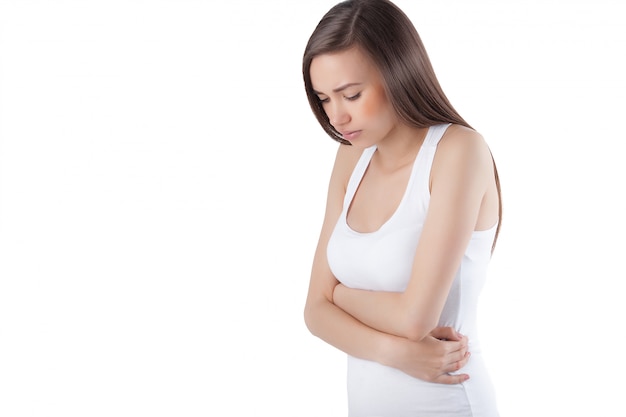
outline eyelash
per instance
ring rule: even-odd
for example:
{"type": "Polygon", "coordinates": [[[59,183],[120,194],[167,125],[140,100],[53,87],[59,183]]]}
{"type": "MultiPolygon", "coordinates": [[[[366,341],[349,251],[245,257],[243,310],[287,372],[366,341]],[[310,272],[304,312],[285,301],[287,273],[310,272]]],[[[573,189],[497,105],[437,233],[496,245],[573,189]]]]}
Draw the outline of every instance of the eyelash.
{"type": "MultiPolygon", "coordinates": [[[[345,99],[349,101],[354,101],[361,97],[361,92],[358,93],[349,97],[344,97],[345,99]]],[[[319,99],[320,103],[324,104],[329,102],[329,98],[324,98],[326,99],[319,99]]]]}

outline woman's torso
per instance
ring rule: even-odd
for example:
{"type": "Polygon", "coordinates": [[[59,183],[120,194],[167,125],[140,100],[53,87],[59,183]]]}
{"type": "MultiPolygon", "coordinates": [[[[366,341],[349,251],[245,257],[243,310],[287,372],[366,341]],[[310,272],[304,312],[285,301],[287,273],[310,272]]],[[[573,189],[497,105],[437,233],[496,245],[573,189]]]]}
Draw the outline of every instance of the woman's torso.
{"type": "MultiPolygon", "coordinates": [[[[463,384],[447,385],[425,382],[394,369],[375,363],[348,356],[348,387],[350,416],[392,416],[396,417],[422,415],[497,416],[491,384],[483,363],[476,326],[476,312],[478,297],[484,283],[496,228],[495,224],[488,230],[474,232],[456,275],[439,321],[439,326],[450,326],[469,337],[472,357],[462,372],[470,374],[470,379],[463,384]]],[[[349,182],[344,200],[344,207],[329,241],[327,251],[328,262],[335,277],[347,287],[381,291],[403,291],[410,278],[413,260],[430,199],[429,184],[430,173],[437,145],[449,125],[438,125],[430,128],[413,164],[406,190],[395,212],[378,230],[368,233],[355,232],[348,224],[347,216],[348,209],[375,152],[375,147],[365,149],[355,167],[349,182]]]]}

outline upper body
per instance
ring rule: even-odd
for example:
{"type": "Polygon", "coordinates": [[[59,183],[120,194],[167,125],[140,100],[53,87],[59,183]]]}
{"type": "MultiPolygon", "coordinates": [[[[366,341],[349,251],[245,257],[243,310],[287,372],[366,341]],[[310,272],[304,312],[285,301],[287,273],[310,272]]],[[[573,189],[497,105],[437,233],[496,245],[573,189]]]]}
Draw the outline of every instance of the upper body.
{"type": "MultiPolygon", "coordinates": [[[[431,172],[429,209],[415,254],[411,279],[403,292],[360,292],[337,286],[324,256],[316,257],[314,269],[323,270],[316,281],[326,282],[328,295],[332,286],[332,300],[361,321],[376,329],[413,340],[422,340],[436,326],[451,284],[473,231],[491,228],[498,220],[498,196],[491,153],[482,137],[472,129],[454,124],[446,132],[439,144],[431,172]]],[[[406,188],[411,168],[428,129],[408,126],[396,117],[387,97],[379,75],[357,47],[343,52],[317,57],[310,66],[315,88],[331,123],[352,145],[339,147],[331,180],[328,198],[329,216],[322,232],[325,246],[341,211],[348,181],[356,162],[365,148],[377,146],[348,211],[347,220],[351,228],[363,232],[376,231],[390,218],[398,206],[406,188]]]]}
{"type": "Polygon", "coordinates": [[[436,327],[449,290],[473,231],[490,228],[499,218],[499,189],[494,165],[487,144],[454,110],[441,90],[417,33],[407,17],[388,0],[350,0],[338,4],[322,19],[307,44],[303,61],[305,87],[312,110],[325,131],[334,139],[344,144],[338,150],[329,185],[325,215],[314,259],[305,309],[305,321],[312,333],[352,356],[373,361],[396,368],[412,376],[429,381],[455,384],[467,379],[468,375],[450,375],[468,362],[467,339],[450,328],[436,327]],[[406,287],[399,291],[361,291],[340,285],[330,269],[326,255],[329,240],[342,211],[347,185],[356,164],[365,149],[376,148],[346,215],[349,227],[362,232],[375,231],[392,216],[399,204],[408,181],[410,170],[429,127],[442,123],[451,123],[439,145],[429,178],[429,208],[413,258],[413,263],[406,287]]]}
{"type": "MultiPolygon", "coordinates": [[[[481,352],[476,320],[478,299],[485,280],[497,223],[489,228],[473,232],[447,294],[444,306],[439,317],[438,325],[453,327],[469,337],[469,346],[472,356],[462,371],[473,376],[460,385],[448,386],[424,382],[374,362],[350,356],[348,362],[348,395],[350,416],[370,415],[399,417],[414,415],[418,410],[426,415],[481,416],[496,416],[497,412],[493,391],[481,352]]],[[[348,217],[356,196],[378,151],[376,146],[365,149],[358,161],[349,180],[343,202],[343,209],[328,242],[327,259],[334,276],[343,284],[335,287],[335,303],[350,309],[343,287],[374,291],[404,292],[411,278],[411,273],[414,268],[414,257],[428,213],[431,194],[430,178],[439,143],[450,125],[442,124],[431,127],[412,165],[410,175],[400,202],[389,218],[376,229],[364,231],[353,228],[348,217]]]]}

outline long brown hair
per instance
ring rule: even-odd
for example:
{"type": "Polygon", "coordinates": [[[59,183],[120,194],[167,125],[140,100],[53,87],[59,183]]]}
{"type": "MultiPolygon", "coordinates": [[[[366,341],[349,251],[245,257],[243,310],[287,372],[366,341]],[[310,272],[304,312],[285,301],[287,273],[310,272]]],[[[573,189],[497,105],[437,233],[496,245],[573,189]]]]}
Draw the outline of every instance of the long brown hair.
{"type": "MultiPolygon", "coordinates": [[[[343,144],[350,145],[331,124],[312,85],[310,74],[311,63],[316,56],[343,51],[353,47],[359,47],[378,69],[381,75],[387,96],[401,121],[416,128],[424,128],[443,123],[452,123],[472,128],[458,113],[449,102],[438,81],[426,51],[415,27],[403,11],[389,0],[346,0],[332,7],[323,17],[312,34],[306,46],[303,58],[303,76],[307,98],[314,114],[322,127],[331,138],[343,144]]],[[[494,162],[495,176],[499,199],[499,220],[492,249],[493,250],[499,233],[502,216],[502,206],[499,176],[494,162]]]]}

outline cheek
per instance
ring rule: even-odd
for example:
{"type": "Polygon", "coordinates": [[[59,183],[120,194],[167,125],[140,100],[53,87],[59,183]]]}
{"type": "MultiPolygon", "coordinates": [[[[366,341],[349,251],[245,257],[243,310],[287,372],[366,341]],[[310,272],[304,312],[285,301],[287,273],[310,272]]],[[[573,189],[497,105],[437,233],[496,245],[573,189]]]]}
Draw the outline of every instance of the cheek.
{"type": "Polygon", "coordinates": [[[390,105],[383,90],[379,89],[373,91],[371,95],[363,102],[362,107],[362,112],[365,117],[374,117],[379,115],[385,111],[390,105]]]}

